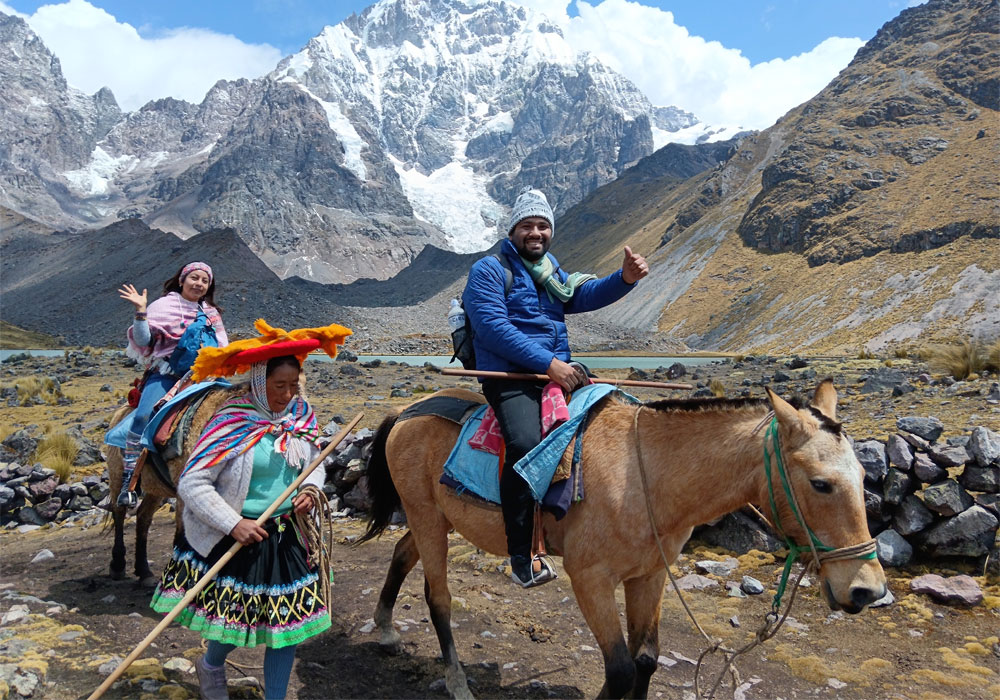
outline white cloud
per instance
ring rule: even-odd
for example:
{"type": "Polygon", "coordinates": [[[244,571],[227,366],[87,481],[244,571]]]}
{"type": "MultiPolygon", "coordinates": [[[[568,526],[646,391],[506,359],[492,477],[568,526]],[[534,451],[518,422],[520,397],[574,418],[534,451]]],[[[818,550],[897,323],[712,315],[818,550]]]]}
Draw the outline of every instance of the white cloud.
{"type": "Polygon", "coordinates": [[[577,0],[578,17],[570,18],[566,12],[568,0],[513,0],[524,6],[542,12],[561,26],[569,44],[579,51],[588,51],[631,80],[657,105],[674,105],[693,113],[704,123],[716,125],[738,125],[759,130],[769,126],[790,109],[814,96],[847,65],[864,42],[857,38],[829,37],[809,52],[786,59],[776,59],[754,65],[737,50],[690,34],[686,28],[675,23],[672,13],[626,0],[605,0],[593,4],[577,0]]]}
{"type": "Polygon", "coordinates": [[[26,20],[53,54],[58,57],[68,84],[91,94],[105,86],[111,88],[120,106],[127,111],[134,110],[151,100],[169,96],[199,104],[209,88],[220,79],[253,78],[264,74],[273,69],[282,56],[273,46],[247,44],[232,36],[195,28],[174,28],[152,37],[143,36],[131,25],[117,21],[113,16],[83,0],[70,0],[60,4],[42,6],[26,20]]]}

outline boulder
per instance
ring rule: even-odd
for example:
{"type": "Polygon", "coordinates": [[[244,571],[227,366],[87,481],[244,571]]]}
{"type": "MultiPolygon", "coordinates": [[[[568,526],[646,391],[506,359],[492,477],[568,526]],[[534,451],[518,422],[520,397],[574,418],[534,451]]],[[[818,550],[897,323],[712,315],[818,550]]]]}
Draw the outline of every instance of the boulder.
{"type": "Polygon", "coordinates": [[[900,371],[896,369],[885,367],[880,367],[871,374],[866,377],[860,391],[864,394],[879,392],[885,390],[890,390],[906,381],[905,375],[900,371]]]}
{"type": "Polygon", "coordinates": [[[868,440],[854,444],[854,453],[865,471],[865,481],[871,483],[877,483],[885,477],[888,469],[885,447],[882,443],[876,440],[868,440]]]}
{"type": "Polygon", "coordinates": [[[34,506],[35,510],[40,518],[46,521],[50,521],[54,520],[61,509],[63,504],[62,500],[56,497],[52,497],[34,506]]]}
{"type": "Polygon", "coordinates": [[[892,520],[894,529],[900,534],[905,536],[920,532],[933,522],[934,518],[933,514],[916,495],[911,494],[905,498],[895,513],[892,520]]]}
{"type": "Polygon", "coordinates": [[[29,525],[44,525],[48,522],[41,517],[33,507],[27,506],[19,509],[17,513],[17,518],[19,522],[29,525]]]}
{"type": "Polygon", "coordinates": [[[8,450],[15,455],[16,460],[22,463],[22,468],[27,466],[27,473],[21,474],[21,469],[18,470],[19,475],[27,476],[34,467],[27,464],[35,452],[38,444],[38,440],[30,435],[26,430],[22,429],[16,431],[3,440],[1,444],[8,450]]]}
{"type": "Polygon", "coordinates": [[[923,551],[930,556],[953,556],[978,557],[989,553],[994,544],[998,526],[998,518],[981,506],[974,505],[961,513],[929,528],[921,535],[919,543],[923,551]]]}
{"type": "Polygon", "coordinates": [[[717,524],[698,528],[693,536],[713,546],[717,546],[738,553],[745,553],[752,549],[757,549],[761,551],[774,552],[784,545],[753,519],[740,511],[725,515],[717,524]]]}
{"type": "Polygon", "coordinates": [[[879,560],[883,565],[897,567],[906,565],[912,558],[914,548],[898,533],[891,528],[883,531],[876,536],[877,555],[879,560]]]}
{"type": "Polygon", "coordinates": [[[886,447],[886,452],[890,465],[902,471],[908,471],[912,468],[914,457],[913,448],[899,435],[891,435],[888,439],[886,447]]]}
{"type": "Polygon", "coordinates": [[[963,445],[931,445],[928,451],[929,456],[935,463],[944,468],[951,468],[964,465],[968,458],[968,453],[963,445]]]}
{"type": "Polygon", "coordinates": [[[84,436],[77,426],[66,431],[69,436],[73,439],[78,449],[77,454],[73,462],[73,466],[85,466],[99,462],[103,462],[104,458],[98,445],[84,436]]]}
{"type": "Polygon", "coordinates": [[[934,417],[916,417],[910,416],[897,418],[897,428],[902,431],[914,434],[930,442],[932,442],[938,438],[943,431],[943,425],[941,421],[934,417]]]}
{"type": "Polygon", "coordinates": [[[37,503],[45,500],[52,495],[59,484],[59,480],[57,476],[53,475],[41,481],[37,481],[29,484],[27,488],[31,494],[33,501],[37,503]]]}
{"type": "Polygon", "coordinates": [[[958,482],[952,479],[948,479],[939,483],[925,488],[923,492],[924,505],[929,509],[941,515],[948,516],[956,515],[969,508],[973,503],[973,498],[958,482]]]}
{"type": "Polygon", "coordinates": [[[975,491],[993,494],[1000,493],[1000,466],[993,466],[983,467],[970,464],[966,464],[962,473],[958,478],[959,483],[965,488],[970,491],[975,491]]]}
{"type": "Polygon", "coordinates": [[[676,379],[686,375],[687,371],[686,366],[679,362],[675,362],[666,369],[666,377],[669,379],[676,379]]]}
{"type": "Polygon", "coordinates": [[[362,476],[354,486],[343,498],[344,502],[356,510],[367,512],[371,507],[371,498],[367,486],[368,476],[362,476]]]}
{"type": "Polygon", "coordinates": [[[986,494],[982,493],[974,496],[974,500],[976,504],[984,508],[996,516],[1000,517],[1000,494],[986,494]]]}
{"type": "Polygon", "coordinates": [[[920,482],[908,473],[895,468],[890,468],[883,482],[883,488],[884,502],[891,505],[900,505],[906,496],[916,491],[920,484],[920,482]]]}
{"type": "Polygon", "coordinates": [[[936,464],[925,454],[921,453],[917,453],[914,458],[913,471],[914,475],[923,483],[935,483],[943,479],[947,478],[948,474],[944,468],[936,464]]]}
{"type": "Polygon", "coordinates": [[[996,463],[1000,463],[1000,434],[981,426],[973,429],[967,448],[978,467],[988,467],[996,463]]]}

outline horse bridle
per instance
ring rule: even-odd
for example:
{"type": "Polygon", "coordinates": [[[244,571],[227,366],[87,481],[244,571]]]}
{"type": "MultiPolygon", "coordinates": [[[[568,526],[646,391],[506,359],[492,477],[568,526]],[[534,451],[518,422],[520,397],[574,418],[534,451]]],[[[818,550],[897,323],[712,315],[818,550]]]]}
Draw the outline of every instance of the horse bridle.
{"type": "Polygon", "coordinates": [[[774,518],[773,528],[784,540],[789,549],[790,555],[786,560],[781,579],[771,608],[776,611],[780,606],[780,600],[785,590],[792,566],[801,554],[809,550],[813,556],[812,560],[806,567],[812,567],[818,572],[823,563],[833,561],[855,559],[865,559],[870,560],[876,558],[876,540],[872,538],[865,542],[844,547],[836,548],[825,545],[805,522],[800,511],[791,482],[788,478],[781,452],[777,418],[772,415],[763,446],[765,472],[767,479],[769,501],[774,518]],[[768,448],[769,441],[773,446],[774,460],[787,501],[797,522],[807,535],[808,547],[798,545],[787,533],[782,526],[775,498],[770,454],[768,448]]]}

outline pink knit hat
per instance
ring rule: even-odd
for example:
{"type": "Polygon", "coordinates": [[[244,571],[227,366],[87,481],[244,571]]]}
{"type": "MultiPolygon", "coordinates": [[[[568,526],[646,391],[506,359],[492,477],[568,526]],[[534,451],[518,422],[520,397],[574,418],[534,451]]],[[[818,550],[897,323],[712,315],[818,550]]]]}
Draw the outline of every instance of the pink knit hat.
{"type": "Polygon", "coordinates": [[[186,276],[192,272],[198,270],[203,271],[209,276],[209,284],[213,282],[214,276],[211,267],[207,264],[203,262],[191,262],[182,268],[179,278],[179,282],[182,283],[186,276]]]}

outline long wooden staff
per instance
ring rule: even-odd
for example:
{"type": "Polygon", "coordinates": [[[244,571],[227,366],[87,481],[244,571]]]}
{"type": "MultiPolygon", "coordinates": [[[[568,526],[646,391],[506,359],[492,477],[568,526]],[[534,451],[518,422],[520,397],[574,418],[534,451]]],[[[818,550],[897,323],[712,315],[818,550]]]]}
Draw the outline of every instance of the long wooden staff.
{"type": "MultiPolygon", "coordinates": [[[[524,373],[478,370],[470,370],[451,368],[442,368],[440,373],[444,375],[535,381],[551,381],[551,378],[543,374],[524,373]]],[[[618,386],[626,386],[684,390],[695,388],[691,385],[684,383],[671,383],[636,380],[622,380],[595,378],[591,377],[591,383],[610,384],[618,386]]]]}
{"type": "MultiPolygon", "coordinates": [[[[143,652],[149,645],[187,606],[237,552],[244,546],[236,541],[229,550],[203,576],[186,594],[178,603],[86,700],[95,700],[103,695],[108,689],[143,652]]],[[[257,525],[262,525],[273,513],[323,461],[333,448],[343,441],[365,414],[359,412],[352,421],[345,426],[313,461],[255,521],[257,525]]]]}

